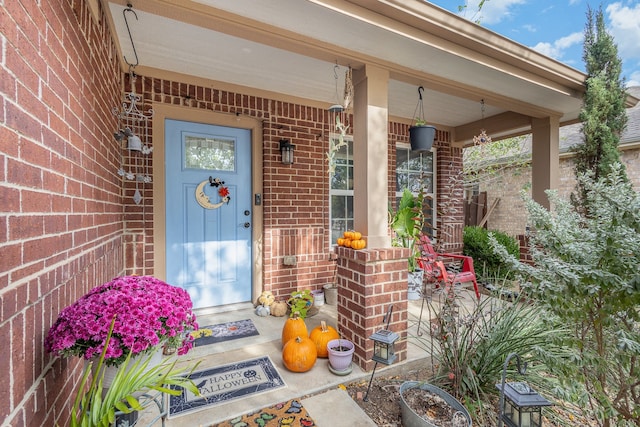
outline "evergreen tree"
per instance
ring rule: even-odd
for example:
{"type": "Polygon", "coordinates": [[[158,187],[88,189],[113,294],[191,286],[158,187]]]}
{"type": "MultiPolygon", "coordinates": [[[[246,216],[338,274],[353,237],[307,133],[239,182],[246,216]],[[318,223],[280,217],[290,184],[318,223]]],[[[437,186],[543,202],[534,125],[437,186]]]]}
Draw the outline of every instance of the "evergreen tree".
{"type": "MultiPolygon", "coordinates": [[[[613,38],[606,30],[602,7],[595,13],[590,7],[587,13],[587,22],[584,35],[583,56],[587,71],[586,88],[582,108],[579,118],[583,125],[584,144],[572,148],[576,153],[575,174],[579,176],[588,171],[593,171],[595,181],[610,174],[612,164],[620,161],[618,146],[621,134],[626,127],[627,119],[625,108],[626,93],[624,80],[621,76],[622,63],[618,55],[618,50],[613,38]]],[[[579,183],[577,187],[577,194],[573,195],[574,204],[584,207],[586,197],[584,187],[579,183]]]]}

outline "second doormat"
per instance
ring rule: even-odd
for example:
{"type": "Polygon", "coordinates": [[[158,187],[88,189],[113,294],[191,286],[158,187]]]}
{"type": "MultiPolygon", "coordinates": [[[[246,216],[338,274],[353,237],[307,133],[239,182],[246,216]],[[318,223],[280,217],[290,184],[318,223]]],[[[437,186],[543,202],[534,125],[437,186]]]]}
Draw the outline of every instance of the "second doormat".
{"type": "Polygon", "coordinates": [[[198,330],[191,333],[194,339],[193,343],[194,347],[200,347],[206,345],[252,336],[259,335],[259,333],[251,319],[243,319],[245,320],[233,321],[219,324],[200,327],[198,330]]]}
{"type": "Polygon", "coordinates": [[[317,427],[315,423],[298,399],[285,402],[263,409],[259,411],[232,419],[219,424],[215,424],[210,427],[317,427]]]}
{"type": "Polygon", "coordinates": [[[196,396],[183,388],[179,396],[169,395],[169,415],[172,416],[206,408],[207,407],[286,386],[284,382],[268,356],[258,358],[199,371],[193,372],[190,377],[199,389],[200,396],[196,396]]]}

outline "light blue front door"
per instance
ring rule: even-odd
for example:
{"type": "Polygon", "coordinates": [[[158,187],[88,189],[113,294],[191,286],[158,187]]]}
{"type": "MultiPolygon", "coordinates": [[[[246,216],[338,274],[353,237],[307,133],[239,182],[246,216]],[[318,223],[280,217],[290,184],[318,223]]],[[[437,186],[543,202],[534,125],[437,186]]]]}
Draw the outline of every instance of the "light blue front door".
{"type": "Polygon", "coordinates": [[[210,307],[249,301],[252,296],[252,260],[251,147],[251,136],[249,130],[173,120],[165,120],[166,229],[166,275],[168,283],[182,287],[188,291],[196,308],[210,307]],[[220,191],[223,187],[229,190],[229,202],[225,203],[220,191]]]}

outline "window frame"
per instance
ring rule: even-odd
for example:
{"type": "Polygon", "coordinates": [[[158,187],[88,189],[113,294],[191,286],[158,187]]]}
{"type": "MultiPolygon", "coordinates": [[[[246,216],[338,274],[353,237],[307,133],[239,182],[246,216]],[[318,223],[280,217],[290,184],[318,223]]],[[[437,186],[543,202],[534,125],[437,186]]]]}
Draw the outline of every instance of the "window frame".
{"type": "MultiPolygon", "coordinates": [[[[435,225],[437,221],[437,149],[433,146],[429,151],[432,156],[432,192],[423,194],[426,196],[430,196],[432,200],[431,212],[432,226],[424,228],[425,232],[430,235],[431,238],[437,238],[437,231],[435,225]]],[[[394,193],[396,206],[402,195],[404,188],[398,189],[398,158],[397,151],[402,150],[411,151],[410,144],[398,142],[395,147],[395,159],[394,172],[395,178],[394,187],[394,193]]],[[[416,191],[411,193],[417,195],[416,191]]],[[[424,207],[423,212],[428,208],[424,207]]]]}
{"type": "MultiPolygon", "coordinates": [[[[333,235],[333,207],[332,200],[333,196],[338,196],[347,198],[351,197],[351,202],[352,214],[353,216],[353,205],[354,195],[353,182],[351,182],[351,189],[334,189],[332,186],[333,175],[329,175],[329,179],[328,183],[329,189],[328,212],[329,247],[331,251],[336,245],[336,239],[333,235]]],[[[354,144],[353,135],[344,135],[344,141],[347,142],[347,164],[351,169],[353,171],[354,165],[353,153],[354,149],[354,144]]],[[[336,139],[341,135],[333,132],[329,134],[329,138],[336,139]]],[[[344,220],[348,223],[354,223],[354,218],[345,217],[344,220]]],[[[347,180],[347,188],[349,185],[349,180],[347,180]]]]}

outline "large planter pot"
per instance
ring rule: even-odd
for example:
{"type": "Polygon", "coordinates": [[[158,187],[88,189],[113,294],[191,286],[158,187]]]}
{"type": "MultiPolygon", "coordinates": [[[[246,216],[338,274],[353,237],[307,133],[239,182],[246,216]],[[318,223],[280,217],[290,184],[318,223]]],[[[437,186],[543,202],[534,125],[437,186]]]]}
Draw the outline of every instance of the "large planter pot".
{"type": "Polygon", "coordinates": [[[410,138],[411,150],[416,152],[427,151],[431,150],[435,137],[436,128],[434,126],[424,125],[417,126],[411,126],[409,129],[410,138]]]}
{"type": "MultiPolygon", "coordinates": [[[[118,366],[109,366],[103,365],[104,374],[103,383],[103,388],[108,389],[111,385],[118,371],[122,367],[118,366]]],[[[159,345],[151,354],[151,358],[147,367],[147,370],[158,365],[162,362],[162,357],[163,347],[159,345]]],[[[141,356],[132,356],[129,362],[129,366],[132,366],[138,359],[142,359],[148,357],[148,354],[145,354],[141,356]]],[[[96,367],[97,361],[92,365],[92,369],[95,374],[96,367]]]]}
{"type": "Polygon", "coordinates": [[[335,373],[339,374],[348,372],[351,370],[352,356],[355,350],[355,345],[350,341],[343,339],[336,339],[328,342],[327,346],[330,368],[335,373]]]}
{"type": "Polygon", "coordinates": [[[471,427],[472,423],[471,416],[463,405],[455,398],[445,391],[433,385],[416,381],[407,381],[402,384],[400,388],[400,402],[402,418],[402,423],[403,427],[438,427],[438,425],[432,423],[418,414],[408,403],[404,397],[407,391],[411,389],[418,388],[426,393],[430,393],[438,396],[453,409],[453,419],[457,422],[456,426],[463,425],[466,427],[471,427]]]}
{"type": "Polygon", "coordinates": [[[408,272],[408,292],[407,296],[408,300],[418,300],[421,298],[423,281],[424,271],[422,270],[417,270],[412,272],[408,272]]]}

